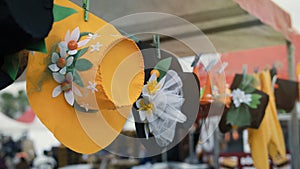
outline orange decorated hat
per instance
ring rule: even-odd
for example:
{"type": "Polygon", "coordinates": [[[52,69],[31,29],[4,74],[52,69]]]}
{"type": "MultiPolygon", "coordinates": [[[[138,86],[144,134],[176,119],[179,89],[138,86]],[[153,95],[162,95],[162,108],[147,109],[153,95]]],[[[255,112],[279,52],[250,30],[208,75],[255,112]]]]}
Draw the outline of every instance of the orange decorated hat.
{"type": "Polygon", "coordinates": [[[84,21],[84,10],[71,2],[67,0],[56,0],[54,8],[63,10],[59,14],[54,13],[56,21],[53,25],[53,27],[45,41],[48,54],[38,53],[29,56],[26,81],[27,87],[27,94],[31,107],[42,122],[54,135],[60,142],[69,148],[79,153],[88,154],[96,152],[108,146],[119,134],[123,127],[130,112],[132,105],[137,99],[141,93],[144,82],[144,67],[143,58],[139,49],[133,41],[124,37],[111,25],[92,14],[89,14],[89,18],[87,22],[84,21]]]}

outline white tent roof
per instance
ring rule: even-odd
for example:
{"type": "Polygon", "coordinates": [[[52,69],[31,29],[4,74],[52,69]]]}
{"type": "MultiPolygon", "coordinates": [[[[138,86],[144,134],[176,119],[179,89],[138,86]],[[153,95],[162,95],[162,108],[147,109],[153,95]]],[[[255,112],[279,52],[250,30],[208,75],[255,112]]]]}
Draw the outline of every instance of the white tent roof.
{"type": "Polygon", "coordinates": [[[300,5],[300,1],[298,0],[283,0],[285,1],[279,0],[271,0],[277,4],[284,10],[288,13],[289,13],[291,17],[292,25],[293,29],[299,34],[300,34],[300,21],[299,23],[300,14],[299,9],[300,5]]]}
{"type": "Polygon", "coordinates": [[[36,116],[33,122],[29,124],[20,122],[18,122],[8,117],[1,112],[0,113],[0,123],[1,121],[0,129],[0,133],[11,136],[15,140],[21,137],[24,132],[28,132],[28,138],[32,140],[33,140],[35,148],[37,154],[42,154],[43,150],[47,150],[51,148],[53,146],[57,146],[60,144],[57,140],[52,134],[40,121],[36,116]]]}

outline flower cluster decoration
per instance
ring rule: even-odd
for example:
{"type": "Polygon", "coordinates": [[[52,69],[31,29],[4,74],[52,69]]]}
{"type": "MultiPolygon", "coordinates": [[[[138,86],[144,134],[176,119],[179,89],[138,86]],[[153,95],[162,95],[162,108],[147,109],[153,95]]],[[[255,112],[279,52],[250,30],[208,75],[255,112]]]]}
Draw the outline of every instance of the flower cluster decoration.
{"type": "MultiPolygon", "coordinates": [[[[78,72],[83,71],[89,70],[93,65],[90,61],[84,58],[79,58],[82,56],[89,50],[89,46],[85,47],[88,42],[92,39],[99,37],[96,33],[95,35],[90,32],[80,32],[79,27],[76,27],[71,33],[69,29],[64,38],[64,40],[58,43],[54,52],[50,53],[51,59],[51,63],[47,66],[51,72],[53,78],[59,85],[54,88],[52,92],[52,96],[53,98],[57,97],[61,94],[63,94],[66,101],[70,106],[79,107],[83,109],[87,112],[89,111],[88,104],[80,105],[81,106],[76,105],[75,96],[83,97],[81,92],[80,92],[79,88],[85,88],[84,84],[78,72]],[[88,35],[87,39],[83,37],[88,35]]],[[[90,90],[91,93],[97,92],[96,83],[89,81],[89,84],[86,88],[90,90]]],[[[98,42],[99,47],[100,43],[98,42]]]]}
{"type": "MultiPolygon", "coordinates": [[[[145,123],[144,127],[144,131],[147,139],[149,138],[149,134],[152,133],[155,139],[159,146],[164,147],[168,145],[173,141],[175,134],[176,123],[183,123],[188,119],[181,111],[182,106],[184,102],[183,92],[182,90],[183,84],[181,79],[175,71],[171,70],[167,70],[166,72],[158,71],[152,71],[151,76],[147,82],[144,86],[142,90],[142,98],[137,101],[136,103],[141,121],[145,123]],[[165,76],[161,77],[162,73],[165,76]]],[[[169,65],[170,60],[162,60],[160,65],[165,64],[169,65]]]]}
{"type": "Polygon", "coordinates": [[[239,127],[243,126],[247,126],[251,124],[251,118],[250,109],[257,109],[260,104],[261,95],[254,93],[256,84],[256,80],[253,76],[244,74],[241,82],[237,88],[232,90],[231,94],[230,94],[233,103],[231,105],[226,116],[227,124],[231,124],[233,126],[239,127]]]}

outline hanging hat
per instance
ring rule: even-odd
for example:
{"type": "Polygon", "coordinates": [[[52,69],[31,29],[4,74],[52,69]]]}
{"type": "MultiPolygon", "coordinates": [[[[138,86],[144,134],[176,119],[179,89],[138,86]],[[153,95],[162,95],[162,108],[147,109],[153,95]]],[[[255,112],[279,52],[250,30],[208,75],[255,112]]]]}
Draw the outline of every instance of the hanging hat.
{"type": "Polygon", "coordinates": [[[136,131],[139,138],[148,138],[142,140],[143,145],[145,146],[150,153],[161,153],[165,147],[173,147],[186,135],[193,124],[197,116],[199,105],[199,82],[193,73],[184,73],[176,57],[171,54],[161,50],[161,58],[157,58],[157,49],[152,47],[152,46],[143,42],[139,42],[138,45],[142,51],[145,67],[145,81],[142,93],[133,110],[133,114],[135,121],[136,131]]]}
{"type": "Polygon", "coordinates": [[[1,47],[0,56],[0,77],[1,81],[0,86],[0,90],[1,90],[13,83],[24,71],[26,67],[27,63],[27,57],[28,53],[25,49],[34,49],[30,47],[43,40],[48,34],[52,26],[53,20],[53,15],[52,11],[53,7],[53,0],[28,0],[24,1],[12,0],[3,0],[0,5],[1,11],[1,16],[0,20],[1,26],[0,30],[3,35],[10,35],[8,36],[3,36],[0,43],[1,47]]]}
{"type": "Polygon", "coordinates": [[[139,49],[134,42],[124,37],[111,25],[92,14],[89,15],[88,23],[84,21],[84,10],[68,0],[58,0],[54,2],[61,9],[68,9],[69,13],[64,15],[64,19],[53,24],[53,28],[46,39],[48,54],[38,53],[29,56],[26,81],[27,83],[27,93],[30,104],[33,110],[43,123],[54,135],[60,142],[69,148],[77,152],[86,154],[93,153],[102,149],[109,145],[116,137],[123,127],[130,112],[132,105],[137,99],[141,93],[144,81],[144,68],[143,59],[139,49]]]}
{"type": "Polygon", "coordinates": [[[246,75],[236,74],[234,78],[233,82],[231,86],[232,94],[231,92],[232,97],[232,101],[229,108],[225,108],[219,124],[219,130],[223,133],[230,131],[232,127],[235,128],[245,129],[246,128],[253,128],[258,129],[263,119],[267,105],[269,100],[269,96],[263,92],[254,88],[257,86],[255,77],[250,75],[246,75]]]}
{"type": "Polygon", "coordinates": [[[282,110],[283,110],[288,113],[294,108],[296,100],[298,99],[298,93],[299,95],[298,88],[298,82],[290,80],[281,79],[277,78],[276,80],[274,89],[275,99],[277,109],[282,110]]]}
{"type": "Polygon", "coordinates": [[[1,11],[1,19],[0,17],[1,29],[0,27],[1,33],[10,36],[3,36],[0,44],[1,46],[0,57],[4,57],[8,55],[12,54],[24,49],[30,45],[40,41],[44,39],[48,34],[51,29],[53,22],[53,15],[52,11],[53,7],[53,0],[28,0],[24,1],[14,0],[3,0],[0,5],[1,11]]]}
{"type": "Polygon", "coordinates": [[[274,90],[275,100],[276,104],[276,108],[279,110],[283,110],[288,113],[294,108],[296,100],[299,98],[299,93],[298,82],[290,80],[282,79],[278,78],[277,75],[277,71],[276,67],[272,67],[272,69],[270,69],[270,74],[272,79],[272,83],[274,90]]]}

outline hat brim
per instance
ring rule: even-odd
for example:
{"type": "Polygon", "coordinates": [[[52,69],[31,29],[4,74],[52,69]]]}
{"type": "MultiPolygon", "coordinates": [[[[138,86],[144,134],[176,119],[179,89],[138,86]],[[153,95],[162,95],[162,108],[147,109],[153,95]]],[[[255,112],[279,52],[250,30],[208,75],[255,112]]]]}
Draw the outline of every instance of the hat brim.
{"type": "MultiPolygon", "coordinates": [[[[106,87],[98,87],[99,83],[104,84],[103,79],[96,79],[100,76],[103,78],[99,72],[103,66],[97,64],[104,64],[104,59],[99,63],[94,63],[92,59],[91,62],[96,65],[92,68],[93,74],[88,76],[97,76],[94,80],[97,84],[97,90],[102,91],[95,94],[101,112],[84,114],[77,111],[72,106],[68,105],[62,94],[57,97],[53,98],[52,93],[53,89],[59,84],[53,80],[51,75],[45,73],[48,69],[46,62],[50,55],[40,53],[29,57],[26,81],[27,81],[27,94],[31,107],[42,122],[54,135],[61,143],[74,151],[85,154],[94,153],[104,148],[112,142],[122,129],[126,121],[127,113],[122,114],[116,109],[109,109],[112,103],[103,103],[103,97],[109,95],[110,86],[113,86],[111,78],[106,85],[107,90],[102,89],[106,87]],[[87,127],[86,122],[90,122],[87,127]]],[[[78,11],[78,13],[72,15],[62,21],[53,24],[53,28],[46,40],[48,50],[54,44],[62,40],[68,30],[79,26],[81,31],[92,32],[96,32],[100,28],[106,26],[107,29],[103,30],[105,35],[120,35],[118,31],[104,21],[92,14],[89,14],[89,22],[83,21],[83,10],[79,7],[71,2],[66,0],[62,1],[60,0],[55,3],[62,6],[67,6],[78,11]],[[60,34],[62,37],[58,37],[60,34]]],[[[107,42],[103,53],[99,53],[96,57],[102,56],[109,63],[114,63],[115,58],[125,58],[130,53],[140,52],[134,42],[129,40],[122,40],[115,44],[110,45],[111,37],[103,38],[107,42]]],[[[141,86],[136,86],[135,90],[130,89],[129,93],[132,100],[136,99],[141,91],[143,84],[143,66],[137,65],[141,71],[133,81],[141,86]]],[[[143,64],[142,57],[137,57],[135,62],[143,64]]],[[[123,68],[130,65],[126,63],[123,68]]],[[[110,72],[106,72],[108,77],[110,72]]],[[[84,83],[88,83],[86,80],[84,83]]],[[[105,99],[111,99],[107,97],[105,99]]]]}

